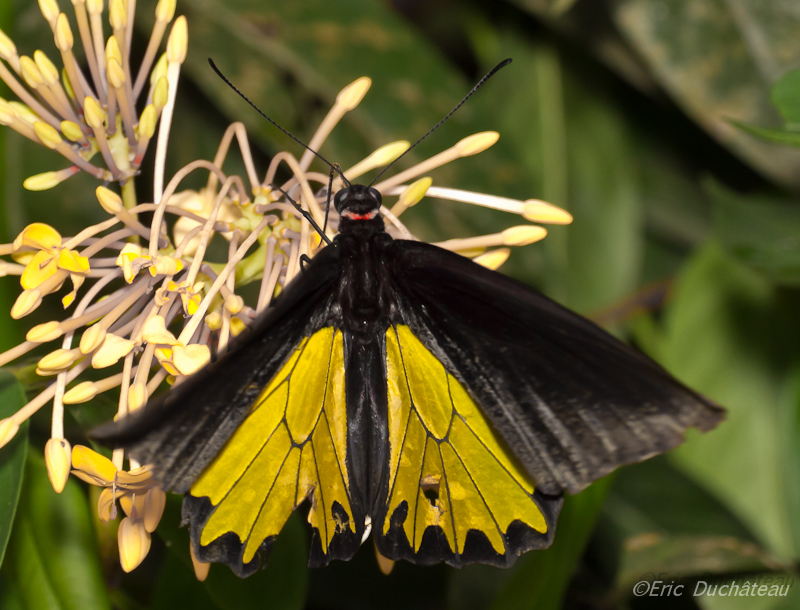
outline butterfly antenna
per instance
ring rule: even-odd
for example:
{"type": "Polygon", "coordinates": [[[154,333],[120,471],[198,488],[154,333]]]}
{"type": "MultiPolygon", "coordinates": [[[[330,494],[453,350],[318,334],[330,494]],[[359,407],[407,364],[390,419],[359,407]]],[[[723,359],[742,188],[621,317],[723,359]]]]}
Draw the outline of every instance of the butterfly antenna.
{"type": "Polygon", "coordinates": [[[332,241],[328,238],[324,232],[314,220],[312,216],[305,210],[283,189],[271,182],[268,187],[280,191],[286,198],[297,210],[312,226],[320,235],[327,245],[331,245],[332,241]]]}
{"type": "Polygon", "coordinates": [[[395,160],[384,168],[369,185],[370,186],[376,183],[381,176],[408,153],[429,136],[444,123],[481,87],[485,84],[485,82],[501,69],[512,62],[511,57],[499,63],[486,74],[446,116],[442,119],[424,135],[395,160]]]}
{"type": "Polygon", "coordinates": [[[333,164],[288,131],[268,116],[259,108],[243,93],[222,73],[211,58],[208,59],[209,64],[219,77],[233,90],[252,107],[264,118],[293,140],[311,152],[335,171],[336,171],[339,175],[347,187],[351,185],[344,175],[341,169],[337,164],[333,164]]]}

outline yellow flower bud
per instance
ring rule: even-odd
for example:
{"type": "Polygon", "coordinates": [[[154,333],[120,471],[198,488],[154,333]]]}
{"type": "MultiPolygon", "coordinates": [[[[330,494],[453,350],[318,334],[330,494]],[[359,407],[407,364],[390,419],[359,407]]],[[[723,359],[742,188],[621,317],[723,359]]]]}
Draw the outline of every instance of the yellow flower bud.
{"type": "Polygon", "coordinates": [[[142,407],[148,401],[148,392],[145,384],[141,382],[138,382],[131,385],[128,389],[128,407],[129,411],[134,411],[142,407]]]}
{"type": "Polygon", "coordinates": [[[138,127],[138,139],[149,139],[153,137],[157,123],[157,112],[153,103],[146,106],[141,115],[138,127]]]}
{"type": "Polygon", "coordinates": [[[367,77],[361,77],[340,91],[336,100],[336,105],[347,111],[354,109],[361,101],[371,85],[371,79],[367,77]]]}
{"type": "Polygon", "coordinates": [[[123,201],[118,194],[103,186],[99,186],[96,190],[96,196],[103,209],[110,214],[116,214],[124,209],[123,201]]]}
{"type": "Polygon", "coordinates": [[[52,85],[57,83],[59,78],[59,73],[57,68],[47,56],[45,53],[40,50],[36,50],[34,53],[34,60],[42,76],[47,83],[52,85]]]}
{"type": "Polygon", "coordinates": [[[35,133],[44,145],[51,149],[55,149],[62,141],[59,132],[49,124],[42,121],[37,121],[33,126],[35,133]]]}
{"type": "Polygon", "coordinates": [[[51,189],[61,183],[65,178],[60,172],[50,171],[51,172],[46,172],[29,177],[23,181],[23,186],[27,191],[38,192],[51,189]]]}
{"type": "Polygon", "coordinates": [[[56,321],[51,321],[35,326],[30,329],[26,335],[26,340],[33,342],[42,343],[52,341],[62,336],[63,332],[60,326],[60,323],[56,321]]]}
{"type": "Polygon", "coordinates": [[[24,290],[18,297],[12,307],[10,315],[14,319],[19,319],[27,315],[36,309],[41,304],[42,300],[41,292],[38,289],[34,288],[32,289],[24,290]]]}
{"type": "Polygon", "coordinates": [[[479,153],[487,149],[496,143],[499,138],[499,133],[492,131],[490,132],[484,132],[472,135],[465,138],[458,142],[454,147],[460,156],[464,157],[479,153]]]}
{"type": "Polygon", "coordinates": [[[205,323],[208,328],[213,331],[219,330],[222,325],[222,314],[218,311],[211,311],[205,318],[205,323]]]}
{"type": "Polygon", "coordinates": [[[563,225],[570,224],[573,220],[572,215],[567,211],[546,202],[537,200],[525,200],[522,214],[525,219],[534,222],[538,222],[563,225]]]}
{"type": "Polygon", "coordinates": [[[23,78],[30,88],[35,89],[39,87],[44,83],[44,79],[39,69],[34,61],[29,56],[21,56],[20,61],[21,69],[23,78]]]}
{"type": "Polygon", "coordinates": [[[0,449],[14,438],[19,429],[19,425],[11,417],[0,420],[0,449]]]}
{"type": "Polygon", "coordinates": [[[55,31],[55,37],[56,45],[60,51],[65,52],[71,50],[74,43],[74,39],[67,17],[63,12],[58,16],[55,31]]]}
{"type": "Polygon", "coordinates": [[[82,354],[89,354],[99,347],[105,339],[106,331],[101,325],[95,324],[86,330],[81,337],[79,347],[82,354]]]}
{"type": "Polygon", "coordinates": [[[71,458],[70,460],[71,448],[69,442],[64,439],[51,438],[46,444],[45,449],[45,462],[49,479],[56,493],[61,493],[65,488],[70,471],[71,458]]]}
{"type": "Polygon", "coordinates": [[[41,358],[37,364],[37,368],[47,371],[59,371],[65,369],[73,364],[76,360],[76,355],[72,350],[60,348],[54,351],[41,358]]]}
{"type": "Polygon", "coordinates": [[[501,265],[505,263],[510,254],[510,250],[507,248],[501,248],[479,255],[473,259],[475,262],[487,268],[494,270],[498,269],[501,265]]]}
{"type": "Polygon", "coordinates": [[[84,100],[84,113],[88,125],[94,129],[103,129],[105,122],[105,115],[103,110],[97,100],[90,96],[87,96],[84,100]]]}
{"type": "Polygon", "coordinates": [[[1,58],[11,63],[12,58],[17,57],[17,50],[12,40],[0,29],[0,58],[1,58]]]}
{"type": "Polygon", "coordinates": [[[118,89],[123,87],[126,79],[124,71],[120,63],[116,59],[112,58],[107,61],[107,72],[109,80],[112,86],[118,89]]]}
{"type": "Polygon", "coordinates": [[[174,22],[167,44],[167,58],[170,63],[175,63],[182,64],[185,60],[188,48],[188,28],[185,16],[181,16],[174,22]]]}
{"type": "Polygon", "coordinates": [[[134,569],[143,561],[149,551],[151,542],[151,536],[146,530],[143,523],[139,521],[134,522],[128,516],[121,521],[118,532],[118,541],[121,567],[127,574],[134,569]]]}
{"type": "Polygon", "coordinates": [[[86,0],[87,11],[91,14],[101,14],[104,9],[104,0],[86,0]]]}
{"type": "Polygon", "coordinates": [[[124,0],[109,0],[109,22],[114,30],[120,30],[126,27],[127,23],[127,9],[124,0]]]}
{"type": "Polygon", "coordinates": [[[158,80],[153,91],[153,104],[159,113],[165,106],[168,100],[169,84],[166,76],[162,76],[158,80]]]}
{"type": "Polygon", "coordinates": [[[190,544],[190,553],[193,566],[196,577],[199,582],[204,582],[207,578],[210,568],[211,563],[200,562],[197,558],[194,552],[193,546],[194,545],[190,544]]]}
{"type": "Polygon", "coordinates": [[[229,294],[224,300],[224,305],[225,309],[233,315],[237,314],[243,309],[244,305],[244,301],[242,297],[234,294],[229,294]]]}
{"type": "Polygon", "coordinates": [[[116,36],[111,35],[109,38],[106,45],[105,52],[106,61],[113,59],[120,63],[122,62],[121,50],[116,36]]]}
{"type": "Polygon", "coordinates": [[[90,381],[85,381],[78,384],[69,390],[64,394],[63,401],[66,404],[77,404],[87,402],[97,395],[97,389],[94,383],[90,381]]]}
{"type": "Polygon", "coordinates": [[[171,21],[174,16],[176,8],[176,0],[159,0],[159,1],[156,7],[155,14],[157,21],[166,22],[164,23],[171,21]]]}
{"type": "Polygon", "coordinates": [[[509,227],[502,232],[503,244],[509,246],[521,246],[533,243],[542,239],[547,235],[547,231],[542,227],[528,225],[509,227]]]}
{"type": "Polygon", "coordinates": [[[60,123],[61,131],[66,138],[73,142],[76,142],[83,139],[84,135],[80,127],[76,122],[65,120],[60,123]]]}
{"type": "Polygon", "coordinates": [[[48,23],[52,23],[59,15],[60,11],[56,0],[39,0],[39,6],[42,13],[48,23]]]}

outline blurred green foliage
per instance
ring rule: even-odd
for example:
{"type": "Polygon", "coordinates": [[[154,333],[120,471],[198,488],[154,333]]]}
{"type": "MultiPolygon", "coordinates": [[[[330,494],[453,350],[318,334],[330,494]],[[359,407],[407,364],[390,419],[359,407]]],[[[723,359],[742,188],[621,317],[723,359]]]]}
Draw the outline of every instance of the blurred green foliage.
{"type": "MultiPolygon", "coordinates": [[[[279,538],[267,570],[242,583],[218,565],[204,584],[194,581],[177,506],[171,502],[147,561],[131,575],[122,575],[102,527],[93,519],[86,488],[73,481],[58,498],[50,491],[39,456],[48,432],[47,417],[32,420],[30,456],[25,467],[27,430],[0,453],[0,560],[13,517],[22,470],[26,477],[0,580],[0,608],[263,608],[627,608],[759,608],[774,610],[800,607],[800,584],[785,597],[738,600],[716,597],[638,598],[631,589],[640,579],[731,580],[797,577],[800,545],[800,155],[800,53],[800,15],[793,3],[776,0],[506,0],[491,2],[460,0],[364,0],[269,2],[262,0],[179,0],[178,13],[189,17],[190,44],[169,151],[168,175],[195,158],[211,158],[226,124],[241,119],[260,150],[256,157],[262,172],[270,155],[296,146],[257,116],[213,75],[205,60],[209,56],[268,114],[306,141],[341,88],[363,74],[373,78],[372,90],[326,144],[322,153],[346,167],[392,139],[414,140],[442,117],[485,69],[509,55],[515,60],[414,154],[420,160],[477,131],[500,130],[500,142],[487,152],[435,171],[435,184],[522,198],[542,198],[569,209],[576,219],[570,227],[554,227],[542,243],[515,251],[504,270],[628,338],[685,382],[729,409],[729,420],[709,435],[694,434],[673,454],[624,469],[566,502],[552,549],[530,553],[507,571],[483,566],[422,568],[400,563],[389,577],[380,575],[368,543],[352,562],[310,572],[305,567],[308,539],[301,517],[293,517],[279,538]]],[[[23,178],[59,166],[56,157],[3,129],[0,133],[0,229],[6,242],[27,224],[59,217],[58,229],[66,235],[103,216],[93,197],[93,180],[79,175],[53,190],[35,194],[21,190],[23,178]]],[[[427,199],[408,214],[409,227],[429,241],[489,232],[509,226],[509,216],[460,204],[427,199]]],[[[0,28],[12,35],[23,53],[53,49],[50,32],[32,0],[0,2],[0,28]]],[[[155,0],[138,0],[136,49],[146,45],[155,0]]],[[[0,414],[16,409],[22,397],[12,378],[1,379],[0,414]]],[[[0,346],[13,346],[28,327],[0,316],[0,346]]],[[[7,311],[18,291],[13,278],[2,278],[0,309],[7,311]]],[[[91,407],[80,408],[69,431],[79,440],[85,422],[96,421],[91,407]]],[[[58,311],[43,306],[26,324],[51,319],[58,311]]],[[[138,182],[140,199],[149,200],[146,173],[138,182]]]]}

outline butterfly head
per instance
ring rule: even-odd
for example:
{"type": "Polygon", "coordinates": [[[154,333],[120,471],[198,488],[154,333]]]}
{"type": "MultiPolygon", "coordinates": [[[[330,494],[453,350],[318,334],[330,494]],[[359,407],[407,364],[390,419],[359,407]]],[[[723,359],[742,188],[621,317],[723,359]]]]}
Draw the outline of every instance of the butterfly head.
{"type": "Polygon", "coordinates": [[[341,218],[357,221],[362,221],[371,220],[379,216],[379,211],[382,204],[382,198],[380,193],[375,189],[369,186],[353,184],[338,191],[334,198],[334,205],[341,218]]]}

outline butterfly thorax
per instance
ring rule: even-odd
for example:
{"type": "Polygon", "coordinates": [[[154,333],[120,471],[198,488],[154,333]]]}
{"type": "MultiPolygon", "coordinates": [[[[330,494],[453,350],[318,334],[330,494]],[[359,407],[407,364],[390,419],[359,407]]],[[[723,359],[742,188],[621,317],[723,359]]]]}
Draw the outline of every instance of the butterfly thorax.
{"type": "Polygon", "coordinates": [[[337,321],[343,329],[352,333],[354,339],[366,342],[372,341],[378,331],[383,333],[388,326],[393,308],[393,301],[382,262],[382,253],[392,239],[386,232],[380,212],[381,201],[380,194],[373,188],[361,185],[352,185],[337,192],[334,202],[340,216],[339,233],[335,240],[335,246],[339,249],[340,265],[340,280],[336,301],[340,308],[337,321]]]}

